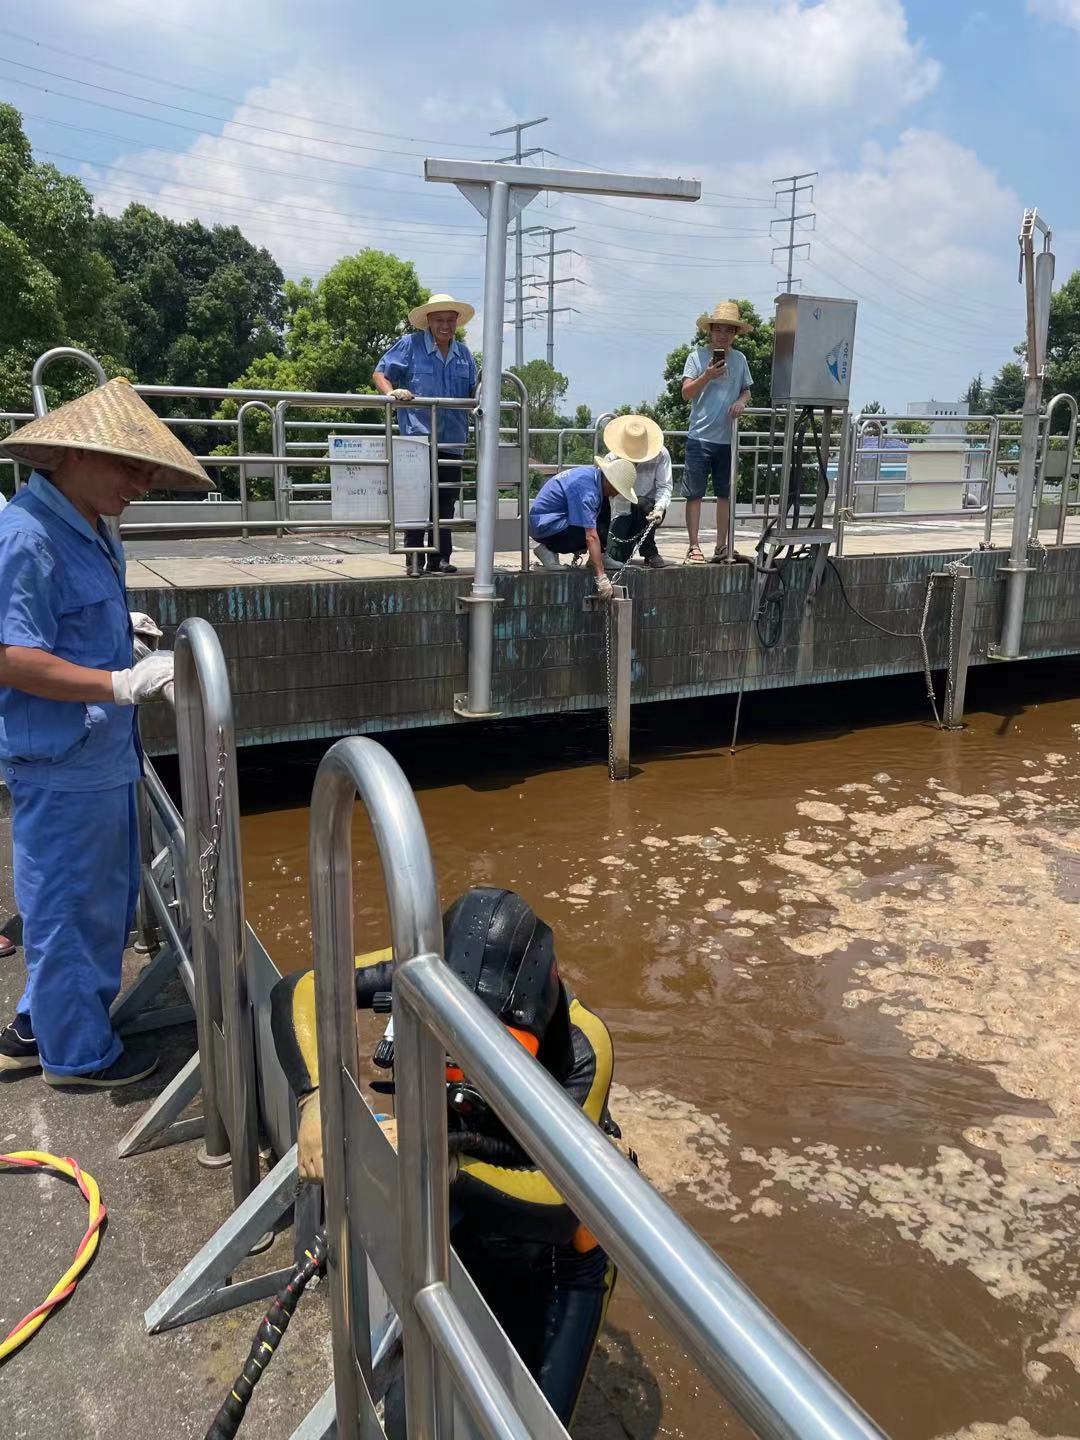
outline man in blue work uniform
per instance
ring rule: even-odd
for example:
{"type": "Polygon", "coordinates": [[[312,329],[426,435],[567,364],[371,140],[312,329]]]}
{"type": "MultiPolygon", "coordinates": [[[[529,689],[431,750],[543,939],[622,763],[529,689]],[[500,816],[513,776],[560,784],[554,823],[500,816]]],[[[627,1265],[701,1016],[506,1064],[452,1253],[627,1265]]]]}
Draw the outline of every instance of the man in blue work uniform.
{"type": "MultiPolygon", "coordinates": [[[[456,329],[467,324],[475,314],[473,307],[446,294],[436,294],[425,304],[410,310],[409,321],[414,330],[403,336],[380,358],[372,377],[376,390],[402,405],[416,397],[469,398],[475,394],[478,369],[469,348],[454,338],[456,329]]],[[[436,413],[437,432],[434,438],[441,461],[461,462],[468,431],[468,412],[463,409],[449,409],[436,413]]],[[[438,470],[439,491],[438,520],[451,519],[461,487],[461,464],[439,463],[438,470]]],[[[456,574],[456,568],[451,564],[452,532],[444,528],[439,531],[439,554],[427,554],[426,574],[456,574]]],[[[397,409],[400,434],[429,437],[431,422],[430,410],[397,409]]],[[[404,535],[406,548],[435,543],[433,531],[407,530],[404,535]]],[[[409,565],[409,574],[421,573],[409,565]]]]}
{"type": "Polygon", "coordinates": [[[732,424],[742,413],[750,399],[752,379],[746,356],[731,346],[740,333],[750,330],[735,301],[724,301],[698,319],[698,330],[709,337],[709,345],[690,350],[684,366],[681,395],[691,406],[685,461],[683,491],[689,544],[685,562],[698,565],[706,561],[698,543],[701,505],[711,477],[716,503],[717,540],[712,561],[720,564],[726,559],[732,455],[731,448],[732,424]]]}
{"type": "Polygon", "coordinates": [[[635,467],[632,461],[618,456],[596,457],[593,465],[574,467],[549,478],[530,504],[529,536],[537,542],[533,553],[545,569],[560,569],[560,554],[587,552],[596,578],[597,593],[602,600],[612,599],[613,585],[606,573],[604,555],[610,519],[610,497],[618,495],[632,504],[638,503],[634,487],[635,467]]]}
{"type": "Polygon", "coordinates": [[[114,380],[13,433],[0,452],[35,467],[29,481],[0,516],[0,770],[12,797],[14,882],[22,918],[27,984],[14,1018],[0,1033],[0,1076],[42,1070],[49,1084],[110,1087],[132,1083],[153,1071],[157,1057],[125,1047],[110,1024],[109,1009],[120,988],[122,961],[140,884],[133,784],[142,772],[134,706],[163,692],[172,680],[172,653],[150,653],[133,664],[134,632],[127,607],[123,550],[102,523],[151,488],[212,489],[203,469],[124,380],[114,380]]]}

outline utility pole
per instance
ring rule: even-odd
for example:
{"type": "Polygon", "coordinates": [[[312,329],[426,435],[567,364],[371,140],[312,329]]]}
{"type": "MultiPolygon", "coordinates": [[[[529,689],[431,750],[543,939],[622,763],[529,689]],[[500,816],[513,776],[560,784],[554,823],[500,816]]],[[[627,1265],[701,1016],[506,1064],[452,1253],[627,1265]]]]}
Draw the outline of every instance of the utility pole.
{"type": "Polygon", "coordinates": [[[817,177],[818,172],[807,172],[775,180],[771,182],[777,187],[783,186],[789,188],[777,189],[774,197],[777,204],[784,196],[790,196],[790,214],[786,217],[770,222],[770,235],[775,225],[786,225],[788,229],[788,244],[774,246],[772,254],[774,261],[778,253],[787,252],[787,268],[786,283],[777,282],[777,288],[791,293],[794,283],[803,283],[793,280],[793,263],[796,250],[804,250],[809,253],[809,242],[794,242],[796,221],[816,221],[816,215],[813,211],[797,214],[798,195],[809,192],[811,204],[813,200],[813,185],[799,182],[811,181],[817,177]]]}
{"type": "Polygon", "coordinates": [[[570,306],[555,307],[555,286],[567,283],[583,283],[576,277],[570,276],[559,279],[555,279],[555,261],[557,256],[576,253],[569,247],[555,249],[555,237],[560,234],[571,232],[575,227],[571,226],[558,228],[535,226],[524,231],[525,234],[546,234],[548,238],[548,248],[546,252],[539,252],[529,258],[534,259],[546,259],[548,268],[546,281],[548,294],[546,311],[547,319],[547,362],[554,368],[554,317],[556,313],[568,313],[574,308],[570,306]]]}
{"type": "MultiPolygon", "coordinates": [[[[515,273],[514,277],[515,291],[514,297],[515,363],[519,368],[524,362],[523,267],[523,230],[520,210],[515,220],[515,273]]],[[[489,133],[496,136],[513,132],[515,136],[515,154],[503,158],[499,163],[513,161],[519,165],[523,159],[542,154],[542,149],[538,147],[523,151],[521,145],[522,130],[547,122],[548,117],[539,117],[526,122],[518,122],[489,133]]]]}

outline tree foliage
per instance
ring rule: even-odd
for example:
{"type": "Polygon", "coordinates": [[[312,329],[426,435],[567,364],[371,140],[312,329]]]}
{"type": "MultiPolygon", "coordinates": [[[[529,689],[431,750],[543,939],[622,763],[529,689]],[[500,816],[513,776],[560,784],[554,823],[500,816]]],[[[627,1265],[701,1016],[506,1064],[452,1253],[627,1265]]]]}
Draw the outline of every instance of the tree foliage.
{"type": "MultiPolygon", "coordinates": [[[[79,181],[47,164],[35,163],[17,109],[0,104],[0,273],[3,277],[3,294],[0,303],[0,404],[7,409],[27,410],[30,402],[30,372],[34,360],[45,350],[64,343],[91,350],[110,374],[125,373],[123,362],[128,333],[118,309],[116,279],[108,262],[94,246],[93,198],[79,181]]],[[[70,365],[49,371],[49,403],[57,403],[90,387],[92,378],[86,369],[70,365]]]]}
{"type": "Polygon", "coordinates": [[[258,357],[280,352],[283,311],[283,274],[268,251],[249,242],[236,226],[205,226],[199,219],[180,223],[134,203],[118,217],[98,215],[94,223],[94,239],[118,279],[118,306],[129,331],[127,358],[142,383],[221,385],[242,372],[258,357]]]}

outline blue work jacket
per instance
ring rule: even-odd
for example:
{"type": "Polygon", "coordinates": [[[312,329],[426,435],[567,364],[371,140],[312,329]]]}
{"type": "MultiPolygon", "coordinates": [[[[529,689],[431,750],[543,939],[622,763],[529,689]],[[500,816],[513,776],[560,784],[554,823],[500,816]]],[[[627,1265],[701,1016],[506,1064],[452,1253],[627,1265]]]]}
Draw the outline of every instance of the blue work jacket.
{"type": "MultiPolygon", "coordinates": [[[[473,395],[477,381],[477,368],[475,360],[468,348],[455,338],[444,360],[429,330],[405,334],[382,356],[376,367],[394,386],[409,389],[415,396],[432,397],[467,398],[473,395]]],[[[462,409],[437,411],[437,444],[463,446],[467,440],[469,411],[462,409]]],[[[396,412],[400,433],[404,435],[427,436],[430,431],[430,411],[398,408],[396,412]]]]}
{"type": "MultiPolygon", "coordinates": [[[[0,515],[0,644],[44,650],[78,665],[114,671],[132,666],[133,636],[127,603],[123,552],[100,526],[96,531],[44,476],[36,472],[0,515]]],[[[43,699],[8,686],[0,686],[0,771],[7,781],[63,790],[93,791],[130,783],[141,774],[141,755],[136,732],[134,707],[43,699]]]]}

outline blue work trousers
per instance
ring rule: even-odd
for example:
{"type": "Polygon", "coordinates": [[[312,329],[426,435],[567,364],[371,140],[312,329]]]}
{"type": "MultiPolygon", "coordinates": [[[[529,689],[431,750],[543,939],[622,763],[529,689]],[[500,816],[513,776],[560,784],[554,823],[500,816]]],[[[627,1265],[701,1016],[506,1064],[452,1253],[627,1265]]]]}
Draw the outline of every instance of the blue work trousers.
{"type": "Polygon", "coordinates": [[[13,807],[13,853],[16,900],[23,918],[23,941],[28,980],[17,1013],[29,1018],[46,1071],[74,1076],[110,1066],[120,1055],[124,1046],[110,1024],[109,1010],[120,989],[122,960],[135,911],[140,879],[134,787],[130,784],[96,791],[63,791],[14,782],[11,787],[13,807]]]}

